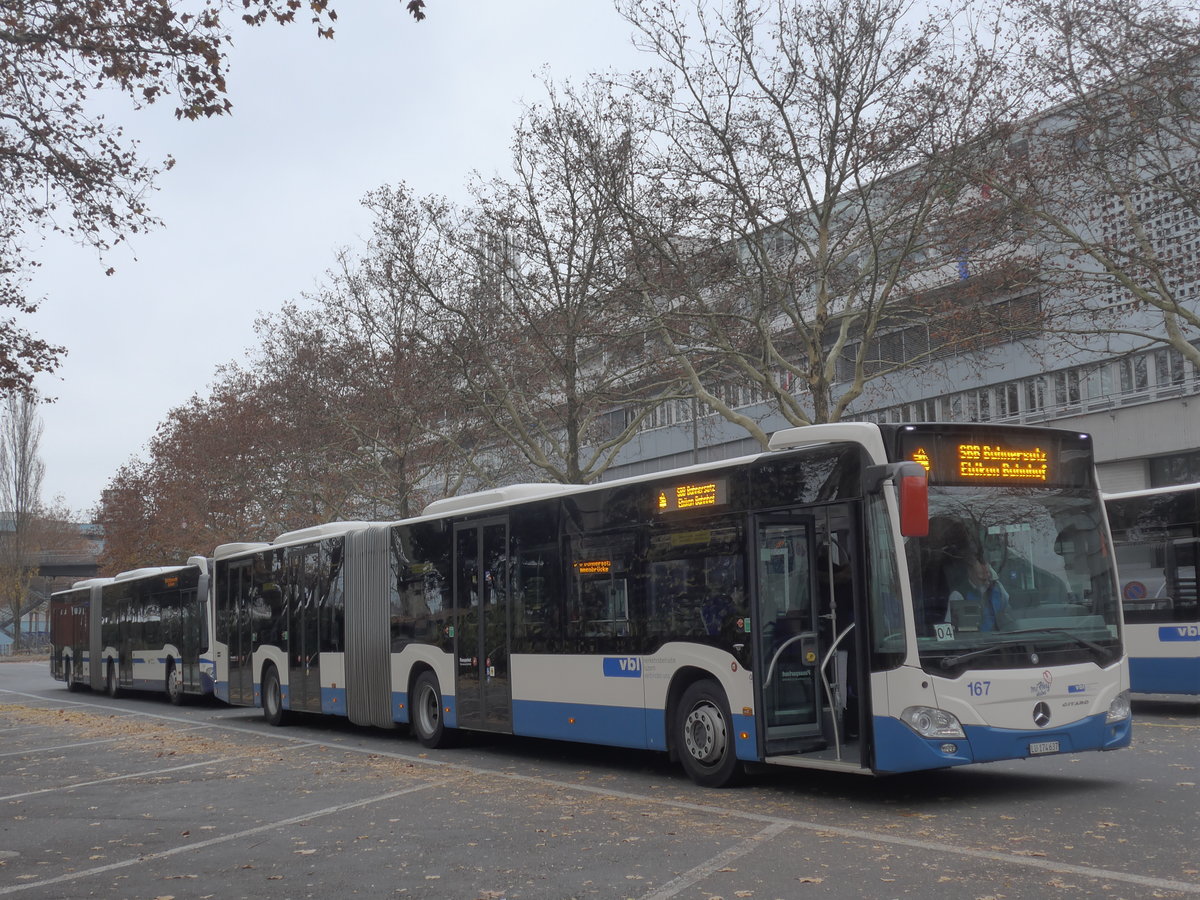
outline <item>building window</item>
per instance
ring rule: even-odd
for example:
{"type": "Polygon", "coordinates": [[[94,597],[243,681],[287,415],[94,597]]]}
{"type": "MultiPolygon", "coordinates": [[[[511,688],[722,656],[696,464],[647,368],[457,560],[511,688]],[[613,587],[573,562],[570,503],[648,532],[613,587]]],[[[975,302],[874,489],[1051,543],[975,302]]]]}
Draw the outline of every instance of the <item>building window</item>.
{"type": "Polygon", "coordinates": [[[1123,395],[1133,394],[1146,391],[1149,387],[1147,359],[1145,355],[1139,355],[1131,358],[1126,358],[1119,361],[1120,383],[1120,390],[1123,395]]]}
{"type": "Polygon", "coordinates": [[[1031,411],[1043,411],[1046,406],[1047,380],[1044,376],[1036,376],[1025,380],[1026,394],[1026,410],[1031,411]]]}
{"type": "Polygon", "coordinates": [[[1084,396],[1091,408],[1110,404],[1112,392],[1112,374],[1111,367],[1105,363],[1084,370],[1082,387],[1084,396]]]}
{"type": "Polygon", "coordinates": [[[1150,487],[1162,487],[1179,484],[1188,484],[1200,482],[1200,451],[1193,451],[1173,455],[1149,459],[1150,487]]]}
{"type": "Polygon", "coordinates": [[[1079,372],[1073,369],[1054,373],[1055,395],[1055,404],[1059,407],[1064,407],[1078,405],[1080,400],[1079,372]]]}
{"type": "Polygon", "coordinates": [[[1171,386],[1181,385],[1185,382],[1184,367],[1184,357],[1178,350],[1172,348],[1159,350],[1154,352],[1157,386],[1160,391],[1171,386]]]}
{"type": "Polygon", "coordinates": [[[998,418],[1018,417],[1020,413],[1019,388],[1016,382],[996,386],[996,410],[998,418]]]}

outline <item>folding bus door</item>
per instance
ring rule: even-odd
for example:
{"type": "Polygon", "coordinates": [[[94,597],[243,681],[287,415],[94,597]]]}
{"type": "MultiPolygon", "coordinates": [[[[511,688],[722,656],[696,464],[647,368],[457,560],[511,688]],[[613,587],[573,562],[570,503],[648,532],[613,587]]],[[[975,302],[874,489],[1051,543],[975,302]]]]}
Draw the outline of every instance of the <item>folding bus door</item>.
{"type": "Polygon", "coordinates": [[[319,656],[319,630],[320,569],[319,548],[316,544],[288,549],[286,563],[289,587],[289,616],[286,646],[288,650],[288,693],[290,709],[318,712],[322,710],[319,656]]]}
{"type": "Polygon", "coordinates": [[[229,702],[235,705],[252,706],[254,702],[252,652],[251,588],[253,583],[251,559],[238,559],[229,563],[224,586],[227,592],[223,611],[228,623],[228,656],[229,702]]]}
{"type": "Polygon", "coordinates": [[[459,727],[491,731],[512,732],[512,708],[509,664],[511,621],[509,580],[508,524],[506,519],[492,519],[455,526],[454,598],[457,626],[455,631],[456,671],[455,694],[459,727]]]}
{"type": "Polygon", "coordinates": [[[812,517],[758,519],[756,531],[756,609],[754,617],[757,632],[760,703],[766,754],[771,755],[808,751],[822,745],[822,697],[818,669],[821,655],[815,606],[816,588],[815,528],[812,517]]]}

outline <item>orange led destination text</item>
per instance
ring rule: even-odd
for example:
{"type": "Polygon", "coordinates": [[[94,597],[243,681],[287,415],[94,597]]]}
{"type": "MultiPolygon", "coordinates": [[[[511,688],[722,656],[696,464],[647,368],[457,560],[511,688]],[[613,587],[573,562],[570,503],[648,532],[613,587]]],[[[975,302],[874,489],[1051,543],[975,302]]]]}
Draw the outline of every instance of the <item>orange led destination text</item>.
{"type": "Polygon", "coordinates": [[[676,508],[683,509],[716,505],[717,501],[717,485],[714,481],[709,483],[681,485],[676,487],[676,508]]]}
{"type": "Polygon", "coordinates": [[[1048,454],[1040,448],[1016,449],[997,445],[977,444],[963,444],[958,446],[959,473],[962,478],[1001,479],[1044,481],[1048,480],[1048,454]]]}

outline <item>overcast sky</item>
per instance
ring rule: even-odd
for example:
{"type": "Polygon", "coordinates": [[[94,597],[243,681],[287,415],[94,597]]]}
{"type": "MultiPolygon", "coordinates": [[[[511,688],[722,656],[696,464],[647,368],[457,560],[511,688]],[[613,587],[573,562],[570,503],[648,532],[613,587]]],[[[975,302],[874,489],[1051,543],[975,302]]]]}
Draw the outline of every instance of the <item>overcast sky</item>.
{"type": "Polygon", "coordinates": [[[162,177],[149,205],[166,225],[100,262],[94,252],[51,240],[39,255],[44,264],[31,289],[43,299],[41,310],[26,323],[37,335],[69,349],[61,370],[38,385],[57,401],[43,410],[44,499],[61,496],[70,508],[87,514],[116,470],[143,449],[168,411],[210,385],[217,366],[242,356],[253,340],[254,319],[317,287],[339,247],[360,245],[370,226],[359,200],[374,187],[406,181],[416,192],[459,195],[470,170],[489,174],[507,166],[511,131],[523,102],[542,99],[537,74],[545,65],[556,79],[645,64],[631,46],[629,27],[604,0],[429,0],[427,21],[415,23],[405,14],[403,0],[337,3],[340,14],[334,41],[319,40],[305,23],[286,28],[236,29],[229,86],[234,115],[204,122],[178,123],[167,104],[123,118],[151,160],[173,155],[177,166],[162,177]]]}

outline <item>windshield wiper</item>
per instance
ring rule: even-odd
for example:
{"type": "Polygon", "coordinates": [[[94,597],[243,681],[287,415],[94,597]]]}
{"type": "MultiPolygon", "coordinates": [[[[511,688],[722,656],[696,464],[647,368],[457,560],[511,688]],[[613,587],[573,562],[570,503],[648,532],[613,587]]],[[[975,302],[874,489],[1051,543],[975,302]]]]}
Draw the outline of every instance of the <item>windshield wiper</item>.
{"type": "Polygon", "coordinates": [[[1050,627],[1052,628],[1036,628],[1004,633],[1008,635],[1017,634],[1033,634],[1044,633],[1060,635],[1068,637],[1078,645],[1093,651],[1110,662],[1114,657],[1113,651],[1106,647],[1063,628],[1050,627]]]}
{"type": "MultiPolygon", "coordinates": [[[[1111,662],[1114,657],[1111,651],[1101,645],[1062,628],[1040,628],[998,633],[1006,637],[1017,635],[1042,634],[1055,634],[1067,637],[1077,644],[1098,654],[1102,659],[1111,662]]],[[[939,665],[945,669],[953,668],[963,662],[1015,644],[1024,644],[1028,641],[1019,639],[999,641],[993,644],[967,652],[942,658],[939,665]]]]}
{"type": "Polygon", "coordinates": [[[1025,644],[1025,640],[1000,641],[987,646],[956,655],[942,658],[940,665],[943,669],[948,669],[968,660],[990,653],[1002,648],[1016,644],[1025,644]]]}

